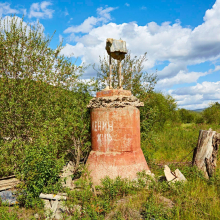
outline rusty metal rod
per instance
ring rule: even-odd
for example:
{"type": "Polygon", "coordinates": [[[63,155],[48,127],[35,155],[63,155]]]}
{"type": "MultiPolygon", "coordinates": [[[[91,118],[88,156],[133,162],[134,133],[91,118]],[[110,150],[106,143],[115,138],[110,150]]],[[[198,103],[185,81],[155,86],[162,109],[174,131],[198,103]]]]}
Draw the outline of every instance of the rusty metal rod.
{"type": "Polygon", "coordinates": [[[112,87],[111,83],[112,69],[111,59],[111,55],[109,55],[109,86],[110,90],[112,87]]]}
{"type": "Polygon", "coordinates": [[[119,60],[119,88],[120,90],[122,86],[121,83],[121,60],[119,60]]]}

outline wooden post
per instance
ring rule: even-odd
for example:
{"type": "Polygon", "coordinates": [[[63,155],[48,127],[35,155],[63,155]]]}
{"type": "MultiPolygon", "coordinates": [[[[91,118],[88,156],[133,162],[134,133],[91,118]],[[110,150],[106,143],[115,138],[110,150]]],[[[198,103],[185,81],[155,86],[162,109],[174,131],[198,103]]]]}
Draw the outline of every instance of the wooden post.
{"type": "Polygon", "coordinates": [[[217,155],[219,147],[220,141],[220,134],[215,132],[210,129],[208,131],[204,130],[200,130],[199,135],[197,146],[194,150],[192,165],[194,165],[198,167],[204,174],[207,179],[213,175],[216,167],[217,159],[217,155]]]}

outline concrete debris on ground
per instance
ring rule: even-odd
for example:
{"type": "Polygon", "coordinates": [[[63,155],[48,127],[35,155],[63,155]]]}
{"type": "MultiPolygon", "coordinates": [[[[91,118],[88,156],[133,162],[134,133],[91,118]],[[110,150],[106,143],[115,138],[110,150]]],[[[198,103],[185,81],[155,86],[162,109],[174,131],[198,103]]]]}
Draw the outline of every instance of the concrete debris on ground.
{"type": "Polygon", "coordinates": [[[15,192],[17,192],[13,190],[20,181],[13,175],[14,176],[10,176],[6,177],[0,179],[0,198],[2,202],[7,204],[10,205],[14,205],[19,203],[16,201],[16,197],[15,192]],[[10,189],[12,190],[9,190],[10,189]]]}
{"type": "Polygon", "coordinates": [[[108,96],[106,97],[98,97],[91,99],[88,105],[87,104],[87,108],[96,108],[113,107],[118,107],[116,108],[123,107],[129,107],[127,106],[139,107],[144,106],[144,103],[142,102],[140,102],[140,100],[134,96],[111,96],[113,97],[108,96]]]}
{"type": "Polygon", "coordinates": [[[75,170],[75,166],[73,162],[71,161],[69,161],[66,166],[64,166],[62,170],[62,174],[60,176],[62,180],[62,186],[65,187],[72,189],[74,188],[74,186],[71,175],[73,174],[75,170]]]}
{"type": "Polygon", "coordinates": [[[172,183],[179,181],[185,182],[187,181],[183,174],[181,173],[179,169],[176,169],[173,173],[170,169],[166,164],[164,168],[164,173],[167,181],[170,182],[174,182],[172,183]]]}
{"type": "Polygon", "coordinates": [[[57,219],[61,219],[62,217],[62,213],[64,213],[66,209],[63,203],[64,200],[67,200],[66,194],[65,193],[57,195],[53,194],[45,194],[41,193],[39,197],[44,200],[44,207],[46,212],[47,218],[48,219],[53,219],[53,218],[57,219]]]}
{"type": "Polygon", "coordinates": [[[14,205],[19,203],[16,201],[16,196],[14,191],[1,191],[0,193],[0,197],[3,203],[7,203],[9,205],[14,205]]]}

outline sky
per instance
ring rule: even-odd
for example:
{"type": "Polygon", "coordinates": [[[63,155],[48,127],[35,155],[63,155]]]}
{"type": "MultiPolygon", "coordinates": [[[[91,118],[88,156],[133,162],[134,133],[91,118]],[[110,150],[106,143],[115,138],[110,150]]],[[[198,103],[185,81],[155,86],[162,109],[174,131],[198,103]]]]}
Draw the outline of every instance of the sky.
{"type": "MultiPolygon", "coordinates": [[[[131,53],[132,56],[140,56],[147,52],[147,60],[144,64],[144,71],[151,73],[157,73],[158,81],[155,90],[170,95],[176,99],[179,108],[184,108],[193,110],[205,108],[214,102],[220,102],[220,0],[204,0],[200,1],[196,0],[144,0],[122,0],[118,1],[90,0],[78,1],[64,0],[60,1],[56,0],[50,1],[13,0],[9,1],[0,1],[0,16],[4,19],[13,14],[20,18],[24,17],[24,22],[33,23],[39,21],[43,28],[45,35],[52,35],[56,30],[50,46],[55,49],[61,40],[63,40],[63,47],[62,54],[74,60],[78,58],[76,64],[80,65],[82,62],[86,64],[99,64],[99,56],[103,57],[107,54],[105,50],[106,38],[122,39],[126,41],[127,48],[131,53]]],[[[83,77],[87,79],[91,77],[96,77],[96,71],[90,67],[86,71],[83,77]]]]}

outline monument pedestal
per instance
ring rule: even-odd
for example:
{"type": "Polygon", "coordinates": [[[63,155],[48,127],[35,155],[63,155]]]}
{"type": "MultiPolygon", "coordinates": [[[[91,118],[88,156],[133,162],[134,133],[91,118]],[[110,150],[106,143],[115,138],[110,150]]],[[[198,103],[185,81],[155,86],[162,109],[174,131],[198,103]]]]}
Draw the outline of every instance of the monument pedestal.
{"type": "Polygon", "coordinates": [[[91,100],[88,106],[91,110],[91,124],[92,146],[92,150],[88,158],[87,163],[88,169],[95,185],[100,184],[100,180],[106,176],[113,178],[120,176],[123,178],[127,178],[132,179],[136,178],[136,173],[144,170],[150,173],[150,171],[140,146],[140,113],[138,108],[144,105],[136,97],[132,96],[130,91],[126,90],[113,90],[104,90],[97,93],[96,97],[91,100]]]}

